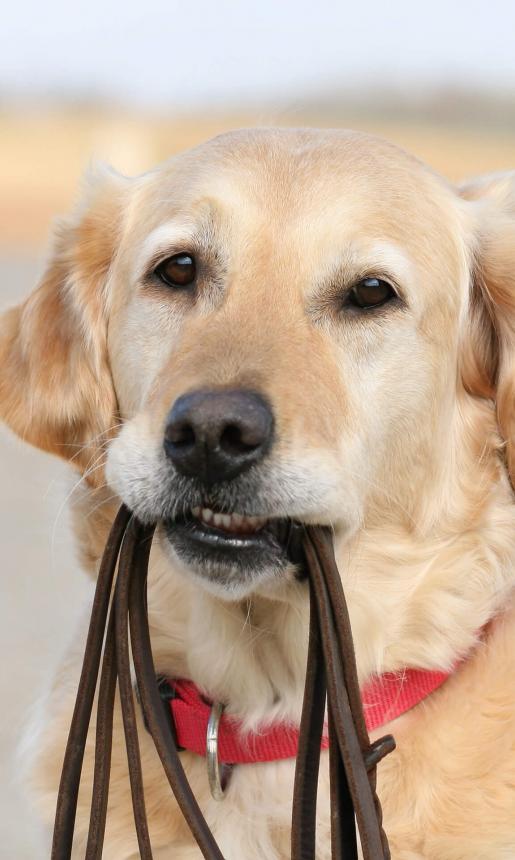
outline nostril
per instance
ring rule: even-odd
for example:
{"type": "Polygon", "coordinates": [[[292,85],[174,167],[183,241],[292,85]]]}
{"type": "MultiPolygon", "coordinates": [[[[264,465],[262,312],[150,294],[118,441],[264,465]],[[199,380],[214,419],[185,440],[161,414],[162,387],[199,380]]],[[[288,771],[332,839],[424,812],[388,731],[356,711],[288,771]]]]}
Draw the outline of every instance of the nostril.
{"type": "Polygon", "coordinates": [[[262,444],[262,438],[257,438],[257,434],[251,432],[238,424],[232,423],[225,426],[220,437],[220,448],[228,454],[239,455],[252,452],[262,444]]]}
{"type": "Polygon", "coordinates": [[[165,435],[167,442],[177,447],[187,447],[195,445],[196,439],[194,428],[190,423],[182,422],[179,422],[168,425],[165,435]]]}

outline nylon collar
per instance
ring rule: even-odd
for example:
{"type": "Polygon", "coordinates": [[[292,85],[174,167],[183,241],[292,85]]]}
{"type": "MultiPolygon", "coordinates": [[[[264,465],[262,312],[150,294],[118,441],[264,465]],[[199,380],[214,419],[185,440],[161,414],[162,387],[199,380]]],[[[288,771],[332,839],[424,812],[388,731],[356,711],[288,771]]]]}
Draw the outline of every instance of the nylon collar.
{"type": "MultiPolygon", "coordinates": [[[[451,673],[407,668],[399,673],[386,673],[371,680],[361,692],[367,731],[373,731],[410,710],[439,688],[451,673]]],[[[245,764],[274,761],[297,757],[299,733],[297,726],[286,723],[275,723],[264,727],[257,733],[244,733],[240,721],[224,713],[220,720],[218,735],[218,753],[221,762],[233,764],[245,764]]],[[[202,756],[206,756],[206,735],[212,704],[192,681],[184,679],[167,681],[172,691],[169,701],[178,745],[184,749],[202,756]]],[[[321,748],[326,750],[329,745],[327,733],[323,733],[321,748]]]]}

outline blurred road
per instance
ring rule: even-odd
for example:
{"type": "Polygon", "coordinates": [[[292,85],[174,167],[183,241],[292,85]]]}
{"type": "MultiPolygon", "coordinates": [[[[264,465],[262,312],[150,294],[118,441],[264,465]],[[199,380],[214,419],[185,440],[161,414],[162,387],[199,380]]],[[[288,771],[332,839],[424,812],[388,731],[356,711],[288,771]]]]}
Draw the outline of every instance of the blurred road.
{"type": "MultiPolygon", "coordinates": [[[[16,748],[22,736],[24,724],[30,716],[30,709],[45,686],[62,651],[72,635],[80,607],[91,593],[91,587],[74,560],[64,500],[72,485],[66,466],[22,443],[0,427],[0,651],[2,658],[0,677],[0,860],[48,860],[45,843],[36,825],[35,816],[17,780],[16,748]]],[[[39,265],[31,260],[2,258],[0,262],[0,310],[22,298],[35,285],[39,265]]]]}

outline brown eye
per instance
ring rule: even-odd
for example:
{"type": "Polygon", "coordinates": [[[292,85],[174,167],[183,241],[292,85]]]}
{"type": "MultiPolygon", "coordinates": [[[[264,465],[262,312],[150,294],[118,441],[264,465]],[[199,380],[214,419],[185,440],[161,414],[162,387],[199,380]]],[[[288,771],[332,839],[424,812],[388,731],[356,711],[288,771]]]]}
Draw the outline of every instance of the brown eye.
{"type": "Polygon", "coordinates": [[[351,304],[360,308],[365,309],[376,307],[383,304],[396,297],[396,293],[389,283],[377,278],[371,277],[364,279],[356,284],[349,293],[348,300],[351,304]]]}
{"type": "Polygon", "coordinates": [[[178,288],[183,288],[192,284],[196,276],[196,267],[194,258],[190,255],[185,253],[181,253],[173,256],[164,261],[157,266],[155,273],[160,279],[164,283],[168,286],[178,288]]]}

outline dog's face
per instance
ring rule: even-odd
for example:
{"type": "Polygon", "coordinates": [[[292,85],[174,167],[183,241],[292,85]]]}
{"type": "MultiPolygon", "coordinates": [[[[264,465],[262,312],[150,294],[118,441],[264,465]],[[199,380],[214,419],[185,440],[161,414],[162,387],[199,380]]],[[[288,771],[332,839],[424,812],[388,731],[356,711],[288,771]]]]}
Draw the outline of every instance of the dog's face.
{"type": "Polygon", "coordinates": [[[286,546],[290,521],[332,524],[339,532],[352,533],[363,519],[373,482],[390,471],[397,482],[388,491],[396,497],[413,454],[428,453],[448,402],[457,348],[458,320],[466,293],[467,270],[457,208],[443,185],[406,157],[388,165],[392,150],[355,138],[286,133],[275,136],[235,135],[202,148],[155,175],[141,193],[112,268],[110,280],[114,306],[109,331],[109,355],[124,427],[109,450],[107,475],[111,484],[140,518],[163,521],[172,555],[213,587],[239,593],[285,573],[288,558],[286,546]],[[399,438],[405,451],[399,463],[399,438]]]}
{"type": "Polygon", "coordinates": [[[161,522],[162,539],[174,563],[224,597],[240,597],[256,589],[267,589],[291,576],[291,523],[331,524],[339,538],[351,537],[363,523],[402,516],[415,520],[425,502],[424,488],[437,488],[453,454],[457,397],[467,388],[487,395],[494,373],[493,342],[482,311],[471,314],[472,252],[477,244],[477,203],[466,201],[421,164],[390,145],[359,134],[308,131],[252,131],[221,137],[134,181],[107,176],[97,182],[84,212],[64,230],[56,257],[38,293],[25,306],[4,317],[0,407],[7,420],[29,440],[79,462],[93,480],[106,448],[108,484],[142,520],[161,522]],[[9,389],[8,367],[32,387],[31,395],[9,389]],[[36,415],[38,397],[48,400],[36,415]]]}

